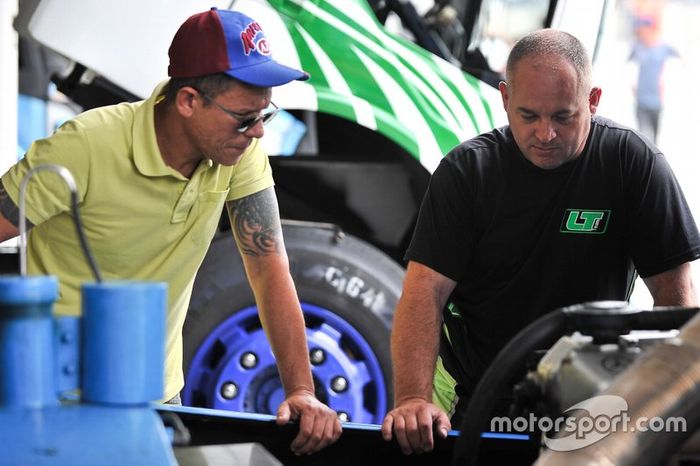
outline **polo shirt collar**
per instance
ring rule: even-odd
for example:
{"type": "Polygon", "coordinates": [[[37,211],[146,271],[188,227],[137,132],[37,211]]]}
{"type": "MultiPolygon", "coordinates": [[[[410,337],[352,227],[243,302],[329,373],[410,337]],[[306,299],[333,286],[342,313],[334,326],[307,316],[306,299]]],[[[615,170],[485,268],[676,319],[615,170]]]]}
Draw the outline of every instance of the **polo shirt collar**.
{"type": "Polygon", "coordinates": [[[163,90],[168,81],[167,79],[157,85],[152,94],[148,99],[143,101],[136,109],[132,131],[133,143],[133,155],[135,165],[140,173],[146,176],[174,176],[184,180],[186,178],[175,170],[165,164],[157,143],[155,129],[154,110],[156,103],[162,99],[163,94],[163,90]]]}

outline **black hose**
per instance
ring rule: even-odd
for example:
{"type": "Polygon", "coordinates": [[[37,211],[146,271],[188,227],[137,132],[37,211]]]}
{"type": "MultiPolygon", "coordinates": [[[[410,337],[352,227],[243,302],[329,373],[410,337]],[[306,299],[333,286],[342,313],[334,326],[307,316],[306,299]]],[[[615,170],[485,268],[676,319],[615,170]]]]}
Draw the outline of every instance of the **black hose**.
{"type": "Polygon", "coordinates": [[[71,191],[71,206],[73,215],[73,219],[80,244],[82,250],[88,263],[96,282],[101,283],[102,279],[101,275],[93,255],[91,251],[84,232],[78,206],[77,192],[71,191]]]}
{"type": "Polygon", "coordinates": [[[26,275],[27,267],[26,238],[26,231],[27,233],[25,206],[26,202],[26,189],[30,180],[35,173],[46,170],[51,171],[59,175],[66,184],[70,192],[71,198],[71,207],[74,223],[81,248],[88,262],[88,264],[95,278],[98,283],[103,282],[96,263],[90,249],[83,229],[78,206],[77,191],[77,186],[73,176],[69,170],[61,165],[51,164],[41,164],[29,170],[20,183],[19,196],[19,240],[20,272],[22,276],[26,275]]]}
{"type": "Polygon", "coordinates": [[[469,401],[460,430],[460,435],[454,447],[452,462],[453,466],[473,465],[477,463],[481,434],[486,427],[489,419],[492,414],[499,396],[510,382],[512,376],[522,370],[527,359],[534,350],[551,347],[566,331],[566,316],[561,308],[544,315],[533,322],[515,336],[498,354],[492,362],[476,387],[469,401]]]}

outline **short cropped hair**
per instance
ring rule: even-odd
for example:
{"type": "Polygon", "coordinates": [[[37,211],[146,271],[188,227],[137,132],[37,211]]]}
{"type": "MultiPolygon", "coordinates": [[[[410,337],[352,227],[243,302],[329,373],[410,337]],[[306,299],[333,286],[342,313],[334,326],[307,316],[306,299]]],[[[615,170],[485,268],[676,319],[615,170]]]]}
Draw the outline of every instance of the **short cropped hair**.
{"type": "Polygon", "coordinates": [[[553,55],[560,57],[571,63],[576,71],[581,91],[587,92],[591,86],[592,65],[589,55],[583,44],[572,34],[554,29],[542,29],[528,34],[517,41],[509,54],[506,67],[506,81],[511,80],[517,64],[527,57],[553,55]]]}
{"type": "Polygon", "coordinates": [[[187,78],[171,78],[163,91],[166,102],[173,102],[179,90],[184,87],[192,87],[204,93],[213,98],[226,91],[234,85],[240,84],[240,81],[223,73],[218,73],[214,74],[187,78]]]}

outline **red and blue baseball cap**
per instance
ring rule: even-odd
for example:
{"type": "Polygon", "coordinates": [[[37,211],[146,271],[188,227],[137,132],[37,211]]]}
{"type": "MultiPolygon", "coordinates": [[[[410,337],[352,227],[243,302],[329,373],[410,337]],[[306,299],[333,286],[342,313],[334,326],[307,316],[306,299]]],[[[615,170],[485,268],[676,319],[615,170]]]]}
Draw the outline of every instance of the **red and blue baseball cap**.
{"type": "Polygon", "coordinates": [[[272,58],[268,41],[259,23],[241,12],[227,10],[220,10],[214,7],[207,11],[193,15],[182,24],[174,37],[169,50],[170,63],[168,69],[168,76],[175,78],[185,78],[201,76],[223,72],[243,82],[260,87],[269,87],[282,85],[295,80],[305,81],[310,77],[306,72],[280,64],[272,58]]]}

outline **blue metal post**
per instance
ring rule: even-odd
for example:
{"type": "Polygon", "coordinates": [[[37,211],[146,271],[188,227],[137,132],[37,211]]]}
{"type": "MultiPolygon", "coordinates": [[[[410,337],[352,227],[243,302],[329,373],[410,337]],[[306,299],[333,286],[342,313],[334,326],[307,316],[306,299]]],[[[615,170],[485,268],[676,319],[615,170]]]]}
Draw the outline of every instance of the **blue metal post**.
{"type": "Polygon", "coordinates": [[[53,330],[53,305],[58,296],[58,280],[52,276],[35,276],[29,277],[5,276],[0,278],[0,371],[0,407],[38,408],[57,404],[57,398],[54,377],[53,330]]]}
{"type": "Polygon", "coordinates": [[[83,331],[82,400],[91,403],[137,405],[159,400],[163,396],[165,312],[167,301],[167,287],[166,283],[117,281],[83,285],[83,331]]]}

